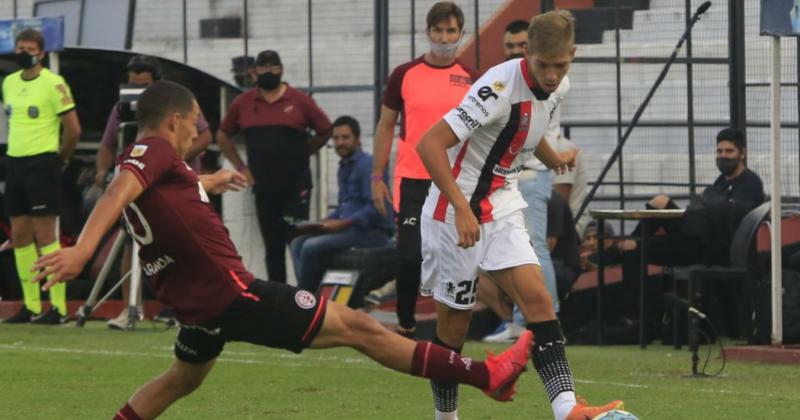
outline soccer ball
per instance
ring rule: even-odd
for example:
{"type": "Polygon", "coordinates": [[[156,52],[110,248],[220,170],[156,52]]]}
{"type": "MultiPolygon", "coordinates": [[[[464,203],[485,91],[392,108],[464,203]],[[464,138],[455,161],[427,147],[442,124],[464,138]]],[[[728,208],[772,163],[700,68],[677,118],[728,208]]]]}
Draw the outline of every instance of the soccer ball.
{"type": "Polygon", "coordinates": [[[614,409],[600,414],[591,420],[639,420],[639,418],[633,414],[629,412],[621,410],[614,409]]]}

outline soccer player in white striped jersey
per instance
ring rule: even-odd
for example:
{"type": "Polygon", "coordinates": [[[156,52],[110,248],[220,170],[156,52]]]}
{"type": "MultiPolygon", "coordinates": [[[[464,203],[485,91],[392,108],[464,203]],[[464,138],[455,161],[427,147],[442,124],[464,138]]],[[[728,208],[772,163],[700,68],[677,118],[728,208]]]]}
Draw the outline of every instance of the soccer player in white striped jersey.
{"type": "Polygon", "coordinates": [[[529,240],[521,209],[527,206],[516,185],[525,161],[534,156],[558,173],[572,168],[577,153],[575,149],[557,154],[542,138],[553,117],[553,112],[568,89],[567,72],[575,53],[574,34],[574,19],[568,11],[554,11],[534,17],[529,27],[527,51],[524,58],[507,61],[490,69],[474,84],[462,102],[429,130],[420,141],[416,149],[434,181],[423,208],[422,227],[422,292],[433,295],[437,306],[437,336],[451,347],[463,345],[476,299],[478,269],[484,270],[519,306],[534,337],[532,362],[545,386],[556,420],[590,419],[605,411],[623,406],[621,400],[597,407],[589,406],[575,395],[573,378],[565,353],[563,336],[544,283],[539,263],[529,240]]]}

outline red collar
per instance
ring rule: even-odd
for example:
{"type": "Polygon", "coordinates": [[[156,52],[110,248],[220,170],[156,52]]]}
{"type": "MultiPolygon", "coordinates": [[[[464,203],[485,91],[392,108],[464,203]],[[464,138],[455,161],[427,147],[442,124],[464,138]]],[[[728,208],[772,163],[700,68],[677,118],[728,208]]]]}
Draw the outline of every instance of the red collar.
{"type": "Polygon", "coordinates": [[[537,100],[545,100],[549,98],[550,94],[546,92],[537,86],[530,72],[525,58],[521,58],[520,61],[521,71],[524,79],[529,89],[533,93],[537,100]]]}

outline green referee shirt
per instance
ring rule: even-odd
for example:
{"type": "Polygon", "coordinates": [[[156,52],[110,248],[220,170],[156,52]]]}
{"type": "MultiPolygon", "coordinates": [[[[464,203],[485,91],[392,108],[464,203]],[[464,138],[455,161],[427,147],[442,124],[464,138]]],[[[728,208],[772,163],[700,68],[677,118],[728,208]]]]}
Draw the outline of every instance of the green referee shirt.
{"type": "Polygon", "coordinates": [[[26,157],[51,152],[59,152],[60,115],[73,110],[75,106],[70,89],[62,77],[51,72],[47,68],[43,68],[39,75],[32,80],[23,80],[21,70],[7,76],[4,80],[2,86],[2,96],[8,120],[8,146],[7,155],[13,157],[26,157]]]}

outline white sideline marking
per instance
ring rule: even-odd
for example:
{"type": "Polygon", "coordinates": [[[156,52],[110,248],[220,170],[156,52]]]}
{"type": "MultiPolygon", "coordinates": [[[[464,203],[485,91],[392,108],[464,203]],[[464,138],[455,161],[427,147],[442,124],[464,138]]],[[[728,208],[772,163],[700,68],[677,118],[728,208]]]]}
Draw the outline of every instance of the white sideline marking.
{"type": "MultiPolygon", "coordinates": [[[[340,366],[332,365],[328,368],[355,368],[371,370],[380,370],[378,363],[368,364],[366,359],[351,357],[342,358],[334,356],[318,356],[287,354],[257,354],[268,358],[279,359],[297,359],[296,362],[277,361],[273,362],[253,359],[224,357],[228,354],[233,355],[240,354],[236,352],[223,351],[222,355],[217,358],[217,362],[226,362],[242,364],[254,364],[309,367],[315,366],[309,363],[302,363],[303,359],[310,359],[318,361],[334,361],[351,366],[340,366]]],[[[82,349],[47,347],[37,347],[9,344],[0,344],[0,349],[19,350],[46,353],[63,353],[108,356],[128,356],[146,358],[153,357],[167,359],[174,359],[174,354],[170,353],[137,352],[110,350],[82,349]]],[[[256,355],[256,353],[248,352],[240,352],[240,353],[256,355]]]]}
{"type": "Polygon", "coordinates": [[[646,385],[626,383],[609,382],[581,379],[574,379],[575,384],[576,383],[593,384],[608,385],[622,387],[633,388],[646,389],[651,387],[646,385]]]}
{"type": "MultiPolygon", "coordinates": [[[[372,362],[366,358],[327,356],[298,355],[290,353],[274,354],[229,351],[225,350],[216,361],[224,363],[270,365],[274,365],[298,367],[315,367],[310,363],[303,363],[303,359],[321,361],[334,361],[343,365],[331,364],[325,368],[354,368],[368,370],[384,370],[379,364],[372,362]],[[278,360],[273,362],[262,360],[224,357],[225,354],[234,355],[257,355],[273,359],[298,359],[295,361],[278,360]]],[[[161,347],[152,347],[156,349],[164,349],[164,352],[137,352],[110,350],[82,349],[46,347],[36,347],[13,344],[0,344],[0,349],[17,350],[45,353],[62,353],[107,356],[126,356],[148,358],[174,359],[174,355],[167,352],[167,348],[161,347]]],[[[755,397],[779,398],[776,394],[737,391],[722,389],[701,388],[693,390],[705,393],[725,395],[737,395],[755,397]]],[[[612,382],[583,379],[574,379],[575,383],[612,386],[640,389],[660,388],[659,387],[640,384],[612,382]]],[[[789,395],[783,395],[779,397],[784,400],[800,400],[789,395]]],[[[168,351],[173,350],[169,346],[168,351]]]]}

